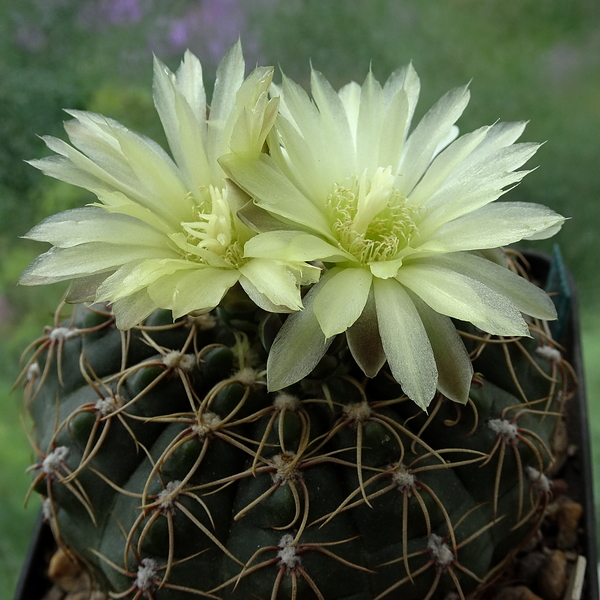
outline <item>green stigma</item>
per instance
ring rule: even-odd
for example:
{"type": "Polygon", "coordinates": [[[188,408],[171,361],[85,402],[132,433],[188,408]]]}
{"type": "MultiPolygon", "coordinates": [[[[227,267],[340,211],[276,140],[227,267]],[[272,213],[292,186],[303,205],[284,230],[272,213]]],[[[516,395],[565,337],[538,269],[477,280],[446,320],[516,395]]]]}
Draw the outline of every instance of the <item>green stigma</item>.
{"type": "Polygon", "coordinates": [[[195,208],[194,220],[181,223],[182,232],[170,236],[175,243],[185,259],[214,266],[227,266],[233,268],[238,268],[246,262],[243,256],[244,250],[233,223],[231,210],[222,195],[222,190],[209,186],[206,200],[202,205],[195,208]]]}
{"type": "Polygon", "coordinates": [[[420,216],[420,210],[408,205],[406,198],[393,187],[394,178],[389,168],[385,169],[380,168],[370,180],[365,176],[349,178],[344,184],[336,184],[327,201],[332,231],[338,241],[338,246],[353,255],[359,263],[366,266],[370,263],[395,259],[418,235],[417,222],[420,216]]]}

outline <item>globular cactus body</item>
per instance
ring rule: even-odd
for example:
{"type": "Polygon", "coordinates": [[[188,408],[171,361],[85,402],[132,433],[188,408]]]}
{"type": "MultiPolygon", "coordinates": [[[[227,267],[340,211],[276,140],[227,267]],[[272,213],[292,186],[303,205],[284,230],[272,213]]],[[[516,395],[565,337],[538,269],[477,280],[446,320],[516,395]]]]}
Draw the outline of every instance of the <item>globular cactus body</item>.
{"type": "Polygon", "coordinates": [[[537,524],[550,494],[545,472],[554,465],[553,440],[568,391],[562,360],[540,322],[531,326],[532,339],[501,340],[471,329],[462,332],[474,361],[475,375],[468,404],[464,407],[437,396],[426,414],[407,398],[384,368],[374,380],[363,377],[342,341],[334,344],[311,376],[281,393],[268,393],[264,382],[265,348],[276,324],[261,313],[219,309],[208,315],[172,320],[169,312],[160,311],[126,334],[116,330],[110,310],[99,305],[79,308],[72,319],[54,326],[32,349],[26,371],[26,404],[32,418],[39,462],[34,465],[34,488],[46,498],[45,511],[59,542],[71,548],[116,596],[165,600],[194,598],[367,600],[382,599],[443,599],[454,590],[462,597],[480,592],[537,524]]]}

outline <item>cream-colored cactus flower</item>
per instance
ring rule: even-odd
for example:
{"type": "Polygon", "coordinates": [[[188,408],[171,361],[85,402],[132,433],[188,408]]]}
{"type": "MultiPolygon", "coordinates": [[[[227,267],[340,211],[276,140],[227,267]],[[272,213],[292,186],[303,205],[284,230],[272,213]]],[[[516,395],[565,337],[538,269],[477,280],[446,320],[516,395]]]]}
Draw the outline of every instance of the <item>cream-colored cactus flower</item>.
{"type": "Polygon", "coordinates": [[[225,176],[216,159],[229,151],[260,149],[276,116],[278,100],[267,97],[273,69],[257,68],[247,78],[240,43],[231,47],[219,66],[210,109],[208,113],[201,64],[189,51],[175,75],[156,59],[154,78],[154,99],[173,158],[156,143],[99,114],[68,110],[73,119],[64,125],[72,145],[55,138],[44,138],[54,155],[31,163],[54,178],[88,189],[98,197],[98,203],[50,217],[31,230],[25,238],[52,243],[53,247],[28,267],[19,283],[33,285],[72,279],[68,301],[110,301],[120,329],[128,329],[159,308],[172,309],[175,318],[194,311],[206,311],[214,308],[237,281],[257,304],[268,311],[289,312],[302,308],[299,285],[316,281],[320,270],[303,262],[290,262],[274,257],[243,257],[243,246],[255,233],[230,212],[225,176]]]}
{"type": "Polygon", "coordinates": [[[270,153],[234,152],[219,161],[246,196],[246,203],[237,194],[238,215],[262,233],[247,242],[244,256],[256,258],[278,257],[290,261],[322,261],[328,269],[304,297],[305,309],[288,317],[270,351],[267,379],[271,390],[286,387],[308,374],[321,358],[336,335],[345,332],[351,352],[366,375],[373,377],[386,362],[407,395],[425,409],[438,390],[457,402],[466,402],[472,377],[472,366],[451,318],[470,322],[485,332],[505,336],[529,335],[522,313],[544,319],[555,319],[554,305],[545,293],[507,269],[497,248],[520,240],[549,237],[561,228],[564,218],[544,206],[517,202],[494,202],[528,172],[519,169],[536,151],[538,144],[515,143],[525,128],[525,123],[497,123],[458,137],[455,123],[469,102],[468,88],[458,88],[443,96],[410,132],[410,126],[421,87],[412,65],[394,73],[382,87],[370,72],[362,86],[352,82],[337,93],[319,72],[311,72],[312,97],[287,77],[274,93],[280,100],[280,113],[267,139],[270,153]]]}

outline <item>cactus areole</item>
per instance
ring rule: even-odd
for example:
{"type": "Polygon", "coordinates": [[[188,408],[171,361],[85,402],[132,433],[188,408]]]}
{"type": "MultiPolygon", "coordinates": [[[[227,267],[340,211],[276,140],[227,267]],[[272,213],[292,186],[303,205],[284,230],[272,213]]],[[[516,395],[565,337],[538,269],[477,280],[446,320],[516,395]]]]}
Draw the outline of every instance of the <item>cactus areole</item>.
{"type": "Polygon", "coordinates": [[[272,86],[272,69],[259,67],[245,78],[240,44],[235,44],[220,64],[209,111],[199,61],[188,52],[176,75],[156,60],[154,98],[173,157],[153,142],[100,115],[75,111],[66,127],[72,146],[54,138],[45,139],[56,156],[32,162],[47,174],[91,190],[99,202],[48,218],[27,235],[53,245],[21,277],[25,286],[72,279],[66,300],[80,304],[70,314],[61,303],[52,326],[28,348],[21,377],[37,455],[31,489],[44,496],[44,512],[58,542],[81,559],[100,586],[117,598],[164,600],[199,598],[286,600],[439,600],[477,596],[496,577],[538,525],[551,494],[548,476],[556,465],[554,438],[575,382],[546,323],[557,316],[548,294],[528,281],[519,256],[500,247],[520,240],[550,237],[565,219],[544,206],[495,201],[527,173],[518,169],[536,152],[537,144],[516,143],[524,123],[498,123],[458,137],[455,125],[469,99],[467,87],[450,91],[411,129],[420,84],[412,65],[397,71],[381,86],[370,73],[362,86],[352,83],[336,92],[319,72],[311,73],[312,98],[291,80],[272,86]]]}

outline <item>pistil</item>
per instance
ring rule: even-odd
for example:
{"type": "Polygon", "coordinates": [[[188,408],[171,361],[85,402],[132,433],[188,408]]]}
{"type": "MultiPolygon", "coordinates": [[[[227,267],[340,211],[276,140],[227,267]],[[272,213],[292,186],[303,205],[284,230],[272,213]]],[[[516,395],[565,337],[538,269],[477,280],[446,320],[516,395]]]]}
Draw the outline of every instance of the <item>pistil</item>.
{"type": "Polygon", "coordinates": [[[336,184],[327,200],[332,226],[332,231],[337,239],[339,247],[353,255],[359,263],[366,266],[371,262],[393,260],[418,236],[417,222],[420,218],[420,211],[408,205],[407,200],[394,187],[394,178],[389,167],[385,169],[380,168],[370,180],[364,172],[360,178],[356,177],[349,178],[344,184],[336,184]]]}

